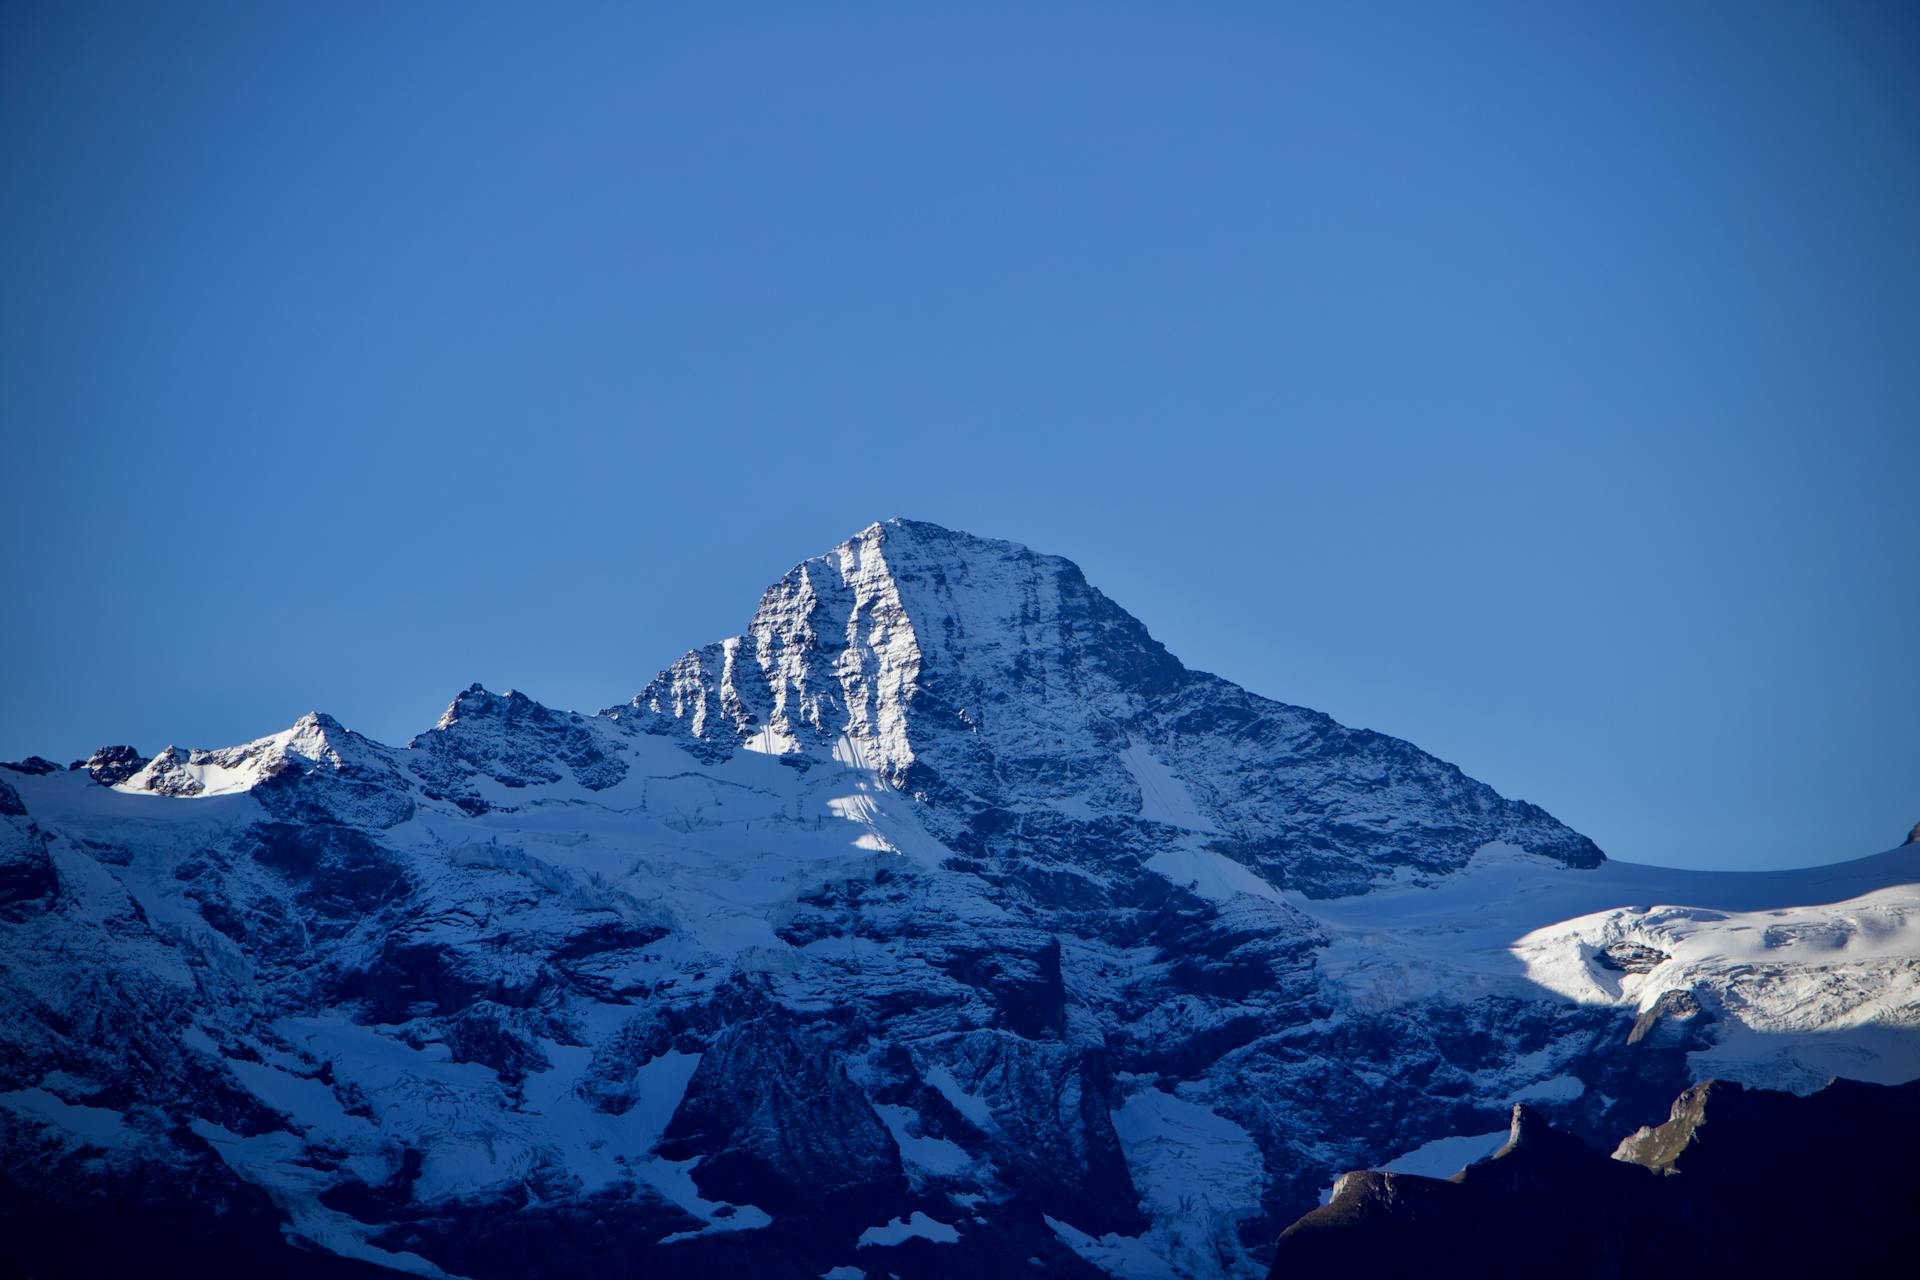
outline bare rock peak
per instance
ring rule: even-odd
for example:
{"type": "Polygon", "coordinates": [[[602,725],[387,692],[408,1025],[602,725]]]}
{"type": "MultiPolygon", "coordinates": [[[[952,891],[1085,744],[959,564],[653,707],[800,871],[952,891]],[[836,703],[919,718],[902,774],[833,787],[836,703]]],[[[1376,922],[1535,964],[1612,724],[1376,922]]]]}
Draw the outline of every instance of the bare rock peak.
{"type": "Polygon", "coordinates": [[[146,765],[148,758],[131,745],[100,746],[86,760],[74,761],[69,770],[85,770],[96,782],[106,786],[115,786],[127,780],[146,765]]]}

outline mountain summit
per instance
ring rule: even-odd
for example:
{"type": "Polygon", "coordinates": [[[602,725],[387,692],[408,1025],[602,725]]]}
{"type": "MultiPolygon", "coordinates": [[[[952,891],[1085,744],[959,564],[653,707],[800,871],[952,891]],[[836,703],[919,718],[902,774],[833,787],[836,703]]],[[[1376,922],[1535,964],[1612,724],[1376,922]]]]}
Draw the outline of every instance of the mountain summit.
{"type": "Polygon", "coordinates": [[[717,757],[737,749],[858,762],[930,807],[947,836],[969,850],[1019,839],[1037,824],[1045,841],[1064,823],[1137,819],[1191,833],[1277,884],[1316,896],[1357,891],[1384,875],[1442,873],[1461,868],[1478,848],[1497,840],[1576,868],[1599,865],[1601,851],[1535,806],[1510,800],[1402,740],[1342,726],[1323,714],[1261,698],[1215,676],[1189,670],[1067,560],[921,522],[896,519],[872,525],[826,554],[800,563],[767,591],[745,634],[688,653],[613,716],[655,732],[689,734],[717,757]]]}
{"type": "Polygon", "coordinates": [[[1920,1074],[1920,897],[1905,853],[1773,876],[1701,875],[1606,861],[1587,839],[1415,748],[1187,669],[1066,560],[916,522],[888,521],[796,566],[769,589],[742,635],[687,653],[625,704],[588,716],[472,685],[404,747],[377,743],[320,714],[237,748],[103,751],[74,769],[21,761],[0,778],[0,1264],[38,1275],[164,1270],[510,1278],[635,1270],[677,1275],[1253,1277],[1335,1174],[1488,1131],[1523,1103],[1573,1134],[1652,1124],[1700,1073],[1806,1092],[1832,1068],[1890,1081],[1920,1074]]]}

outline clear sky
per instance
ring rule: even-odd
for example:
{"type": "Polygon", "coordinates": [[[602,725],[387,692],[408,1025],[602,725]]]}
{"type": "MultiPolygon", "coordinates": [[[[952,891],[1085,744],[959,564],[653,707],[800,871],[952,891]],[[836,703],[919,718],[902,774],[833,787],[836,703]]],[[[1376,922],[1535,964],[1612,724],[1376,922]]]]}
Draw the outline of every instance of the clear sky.
{"type": "Polygon", "coordinates": [[[1069,555],[1191,665],[1417,743],[1639,861],[1742,867],[1831,861],[1895,845],[1920,811],[1920,24],[1906,3],[716,5],[14,4],[0,12],[0,755],[80,756],[102,742],[220,746],[275,730],[315,707],[383,740],[404,742],[473,679],[588,711],[624,699],[685,648],[741,630],[766,583],[877,517],[907,514],[1069,555]]]}

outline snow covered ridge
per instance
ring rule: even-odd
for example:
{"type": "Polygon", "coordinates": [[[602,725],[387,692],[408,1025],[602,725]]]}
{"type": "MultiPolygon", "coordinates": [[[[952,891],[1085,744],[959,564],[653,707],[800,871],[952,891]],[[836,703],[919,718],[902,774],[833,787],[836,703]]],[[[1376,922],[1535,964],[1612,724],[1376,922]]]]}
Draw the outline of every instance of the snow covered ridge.
{"type": "Polygon", "coordinates": [[[626,704],[585,716],[473,686],[404,748],[376,743],[319,714],[239,748],[100,753],[83,767],[0,770],[0,1211],[9,1260],[45,1270],[77,1239],[261,1270],[294,1238],[316,1253],[425,1275],[514,1276],[637,1267],[837,1274],[1259,1275],[1277,1235],[1337,1174],[1498,1127],[1513,1101],[1530,1100],[1577,1133],[1608,1134],[1657,1120],[1674,1094],[1706,1073],[1805,1091],[1832,1073],[1892,1081],[1917,1075],[1914,851],[1780,876],[1701,876],[1606,861],[1586,839],[1414,748],[1186,669],[1066,561],[927,525],[889,521],[792,570],[767,592],[744,635],[686,654],[626,704]]]}

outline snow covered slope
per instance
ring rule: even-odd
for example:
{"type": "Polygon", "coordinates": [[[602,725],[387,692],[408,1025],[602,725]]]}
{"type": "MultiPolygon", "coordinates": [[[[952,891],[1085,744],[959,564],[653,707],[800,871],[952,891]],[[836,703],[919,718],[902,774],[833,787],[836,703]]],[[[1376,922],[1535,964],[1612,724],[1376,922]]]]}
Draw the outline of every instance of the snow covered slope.
{"type": "Polygon", "coordinates": [[[41,1262],[108,1220],[143,1235],[147,1255],[303,1241],[305,1263],[485,1277],[647,1266],[688,1273],[1259,1275],[1275,1235],[1337,1172],[1494,1127],[1517,1098],[1597,1133],[1651,1121],[1700,1071],[1798,1087],[1826,1068],[1886,1080],[1914,1074],[1913,851],[1792,877],[1693,876],[1609,862],[1582,836],[1410,746],[1187,670],[1065,561],[926,525],[889,521],[794,569],[769,590],[744,635],[687,654],[627,703],[590,717],[471,687],[403,749],[376,744],[319,714],[240,748],[113,755],[117,767],[0,773],[0,1231],[41,1262]]]}
{"type": "Polygon", "coordinates": [[[1305,903],[1330,938],[1321,962],[1331,990],[1352,1007],[1371,1009],[1504,992],[1535,997],[1545,990],[1579,1005],[1623,1010],[1634,1015],[1633,1042],[1690,1028],[1689,1073],[1805,1093],[1836,1076],[1893,1084],[1920,1077],[1920,856],[1910,847],[1831,866],[1760,873],[1695,872],[1614,862],[1579,876],[1560,875],[1513,851],[1491,846],[1445,885],[1422,889],[1395,888],[1335,902],[1305,903]]]}

